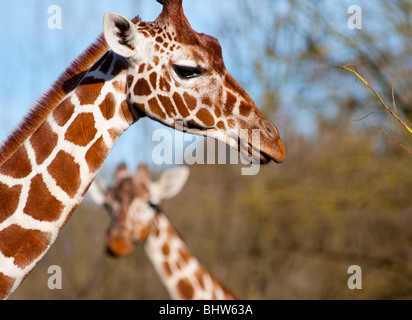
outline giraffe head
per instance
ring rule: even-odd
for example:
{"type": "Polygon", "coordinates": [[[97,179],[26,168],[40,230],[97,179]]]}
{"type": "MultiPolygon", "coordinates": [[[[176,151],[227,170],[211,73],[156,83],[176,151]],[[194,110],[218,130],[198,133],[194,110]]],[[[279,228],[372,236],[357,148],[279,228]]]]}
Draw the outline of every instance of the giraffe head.
{"type": "Polygon", "coordinates": [[[243,153],[253,163],[284,162],[286,154],[284,146],[280,138],[277,128],[262,115],[251,98],[229,73],[224,64],[221,46],[216,38],[195,32],[191,27],[183,12],[182,0],[156,0],[163,5],[162,14],[153,22],[131,21],[117,14],[107,13],[104,20],[104,36],[111,50],[126,59],[129,65],[127,80],[127,100],[137,118],[148,117],[175,129],[220,140],[243,153]]]}
{"type": "Polygon", "coordinates": [[[115,256],[122,256],[130,254],[133,250],[133,242],[138,241],[145,241],[150,234],[152,227],[153,221],[159,210],[157,206],[163,199],[170,199],[180,192],[187,180],[190,171],[185,167],[180,167],[172,169],[163,173],[157,181],[152,181],[146,165],[140,164],[134,175],[130,175],[125,165],[121,164],[114,173],[114,184],[108,189],[106,183],[98,182],[91,185],[90,194],[96,203],[105,205],[109,211],[112,219],[107,245],[108,252],[115,256]]]}

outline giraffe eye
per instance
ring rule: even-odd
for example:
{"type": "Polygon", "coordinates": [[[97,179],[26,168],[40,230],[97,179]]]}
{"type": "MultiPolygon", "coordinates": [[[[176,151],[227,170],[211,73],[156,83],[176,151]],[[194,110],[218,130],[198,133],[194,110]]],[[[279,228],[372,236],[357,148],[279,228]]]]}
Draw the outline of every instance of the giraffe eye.
{"type": "Polygon", "coordinates": [[[200,68],[193,66],[187,66],[174,64],[173,67],[174,70],[179,77],[185,79],[190,79],[195,78],[201,76],[203,72],[200,69],[200,68]]]}

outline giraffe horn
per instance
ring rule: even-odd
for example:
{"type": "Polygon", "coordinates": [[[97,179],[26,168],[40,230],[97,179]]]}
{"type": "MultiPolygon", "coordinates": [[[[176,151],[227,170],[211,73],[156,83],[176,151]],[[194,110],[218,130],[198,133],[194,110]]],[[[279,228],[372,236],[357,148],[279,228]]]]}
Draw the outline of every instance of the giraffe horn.
{"type": "Polygon", "coordinates": [[[142,163],[140,163],[134,175],[133,176],[133,180],[135,184],[140,184],[149,185],[151,181],[151,180],[148,168],[146,164],[142,163]]]}
{"type": "Polygon", "coordinates": [[[190,27],[190,25],[184,14],[183,5],[183,0],[155,0],[162,4],[163,8],[162,12],[156,21],[160,24],[173,24],[176,29],[181,30],[190,27]]]}
{"type": "Polygon", "coordinates": [[[180,6],[182,6],[182,0],[156,0],[156,1],[164,6],[170,5],[171,3],[178,4],[180,6]]]}

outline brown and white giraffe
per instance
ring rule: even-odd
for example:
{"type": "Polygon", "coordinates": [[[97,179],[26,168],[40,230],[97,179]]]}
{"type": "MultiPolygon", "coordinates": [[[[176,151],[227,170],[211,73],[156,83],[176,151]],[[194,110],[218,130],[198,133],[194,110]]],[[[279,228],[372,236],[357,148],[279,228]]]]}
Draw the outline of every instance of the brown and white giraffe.
{"type": "Polygon", "coordinates": [[[164,5],[160,16],[153,22],[142,22],[138,17],[131,21],[117,14],[107,13],[104,18],[104,32],[63,74],[32,110],[17,130],[13,132],[0,149],[0,298],[7,298],[18,286],[47,251],[84,196],[112,147],[122,133],[142,117],[149,117],[170,127],[219,139],[247,154],[252,154],[251,159],[265,163],[271,161],[282,162],[285,158],[285,151],[276,127],[263,117],[249,96],[227,71],[223,62],[221,48],[215,38],[193,31],[184,15],[181,0],[157,0],[164,5]],[[260,139],[252,139],[252,134],[246,139],[240,137],[241,128],[260,135],[260,139]]]}
{"type": "Polygon", "coordinates": [[[133,242],[144,243],[145,252],[155,269],[159,277],[172,298],[178,300],[231,300],[236,299],[235,295],[229,290],[206,269],[193,254],[186,243],[158,205],[162,199],[168,199],[178,194],[183,187],[189,174],[189,170],[185,167],[178,167],[163,173],[157,181],[152,181],[146,166],[141,163],[134,175],[130,175],[124,165],[119,166],[114,175],[114,183],[109,189],[103,179],[95,182],[90,189],[90,194],[95,202],[106,207],[111,215],[112,222],[108,234],[107,248],[110,253],[117,257],[128,255],[133,252],[133,242]]]}

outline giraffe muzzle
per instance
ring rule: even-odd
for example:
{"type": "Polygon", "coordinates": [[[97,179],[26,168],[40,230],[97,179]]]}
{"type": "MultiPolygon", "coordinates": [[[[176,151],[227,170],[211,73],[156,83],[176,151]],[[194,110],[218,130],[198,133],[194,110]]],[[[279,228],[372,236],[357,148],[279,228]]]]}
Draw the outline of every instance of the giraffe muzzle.
{"type": "Polygon", "coordinates": [[[109,255],[114,257],[118,257],[130,255],[133,251],[134,248],[130,233],[126,228],[118,226],[119,227],[112,228],[109,232],[109,237],[107,243],[106,250],[109,255]]]}
{"type": "Polygon", "coordinates": [[[280,137],[279,132],[275,125],[269,121],[265,119],[260,119],[259,122],[261,136],[260,139],[260,143],[261,163],[263,164],[271,161],[272,160],[277,163],[281,163],[285,161],[286,157],[286,151],[283,143],[280,137]]]}

